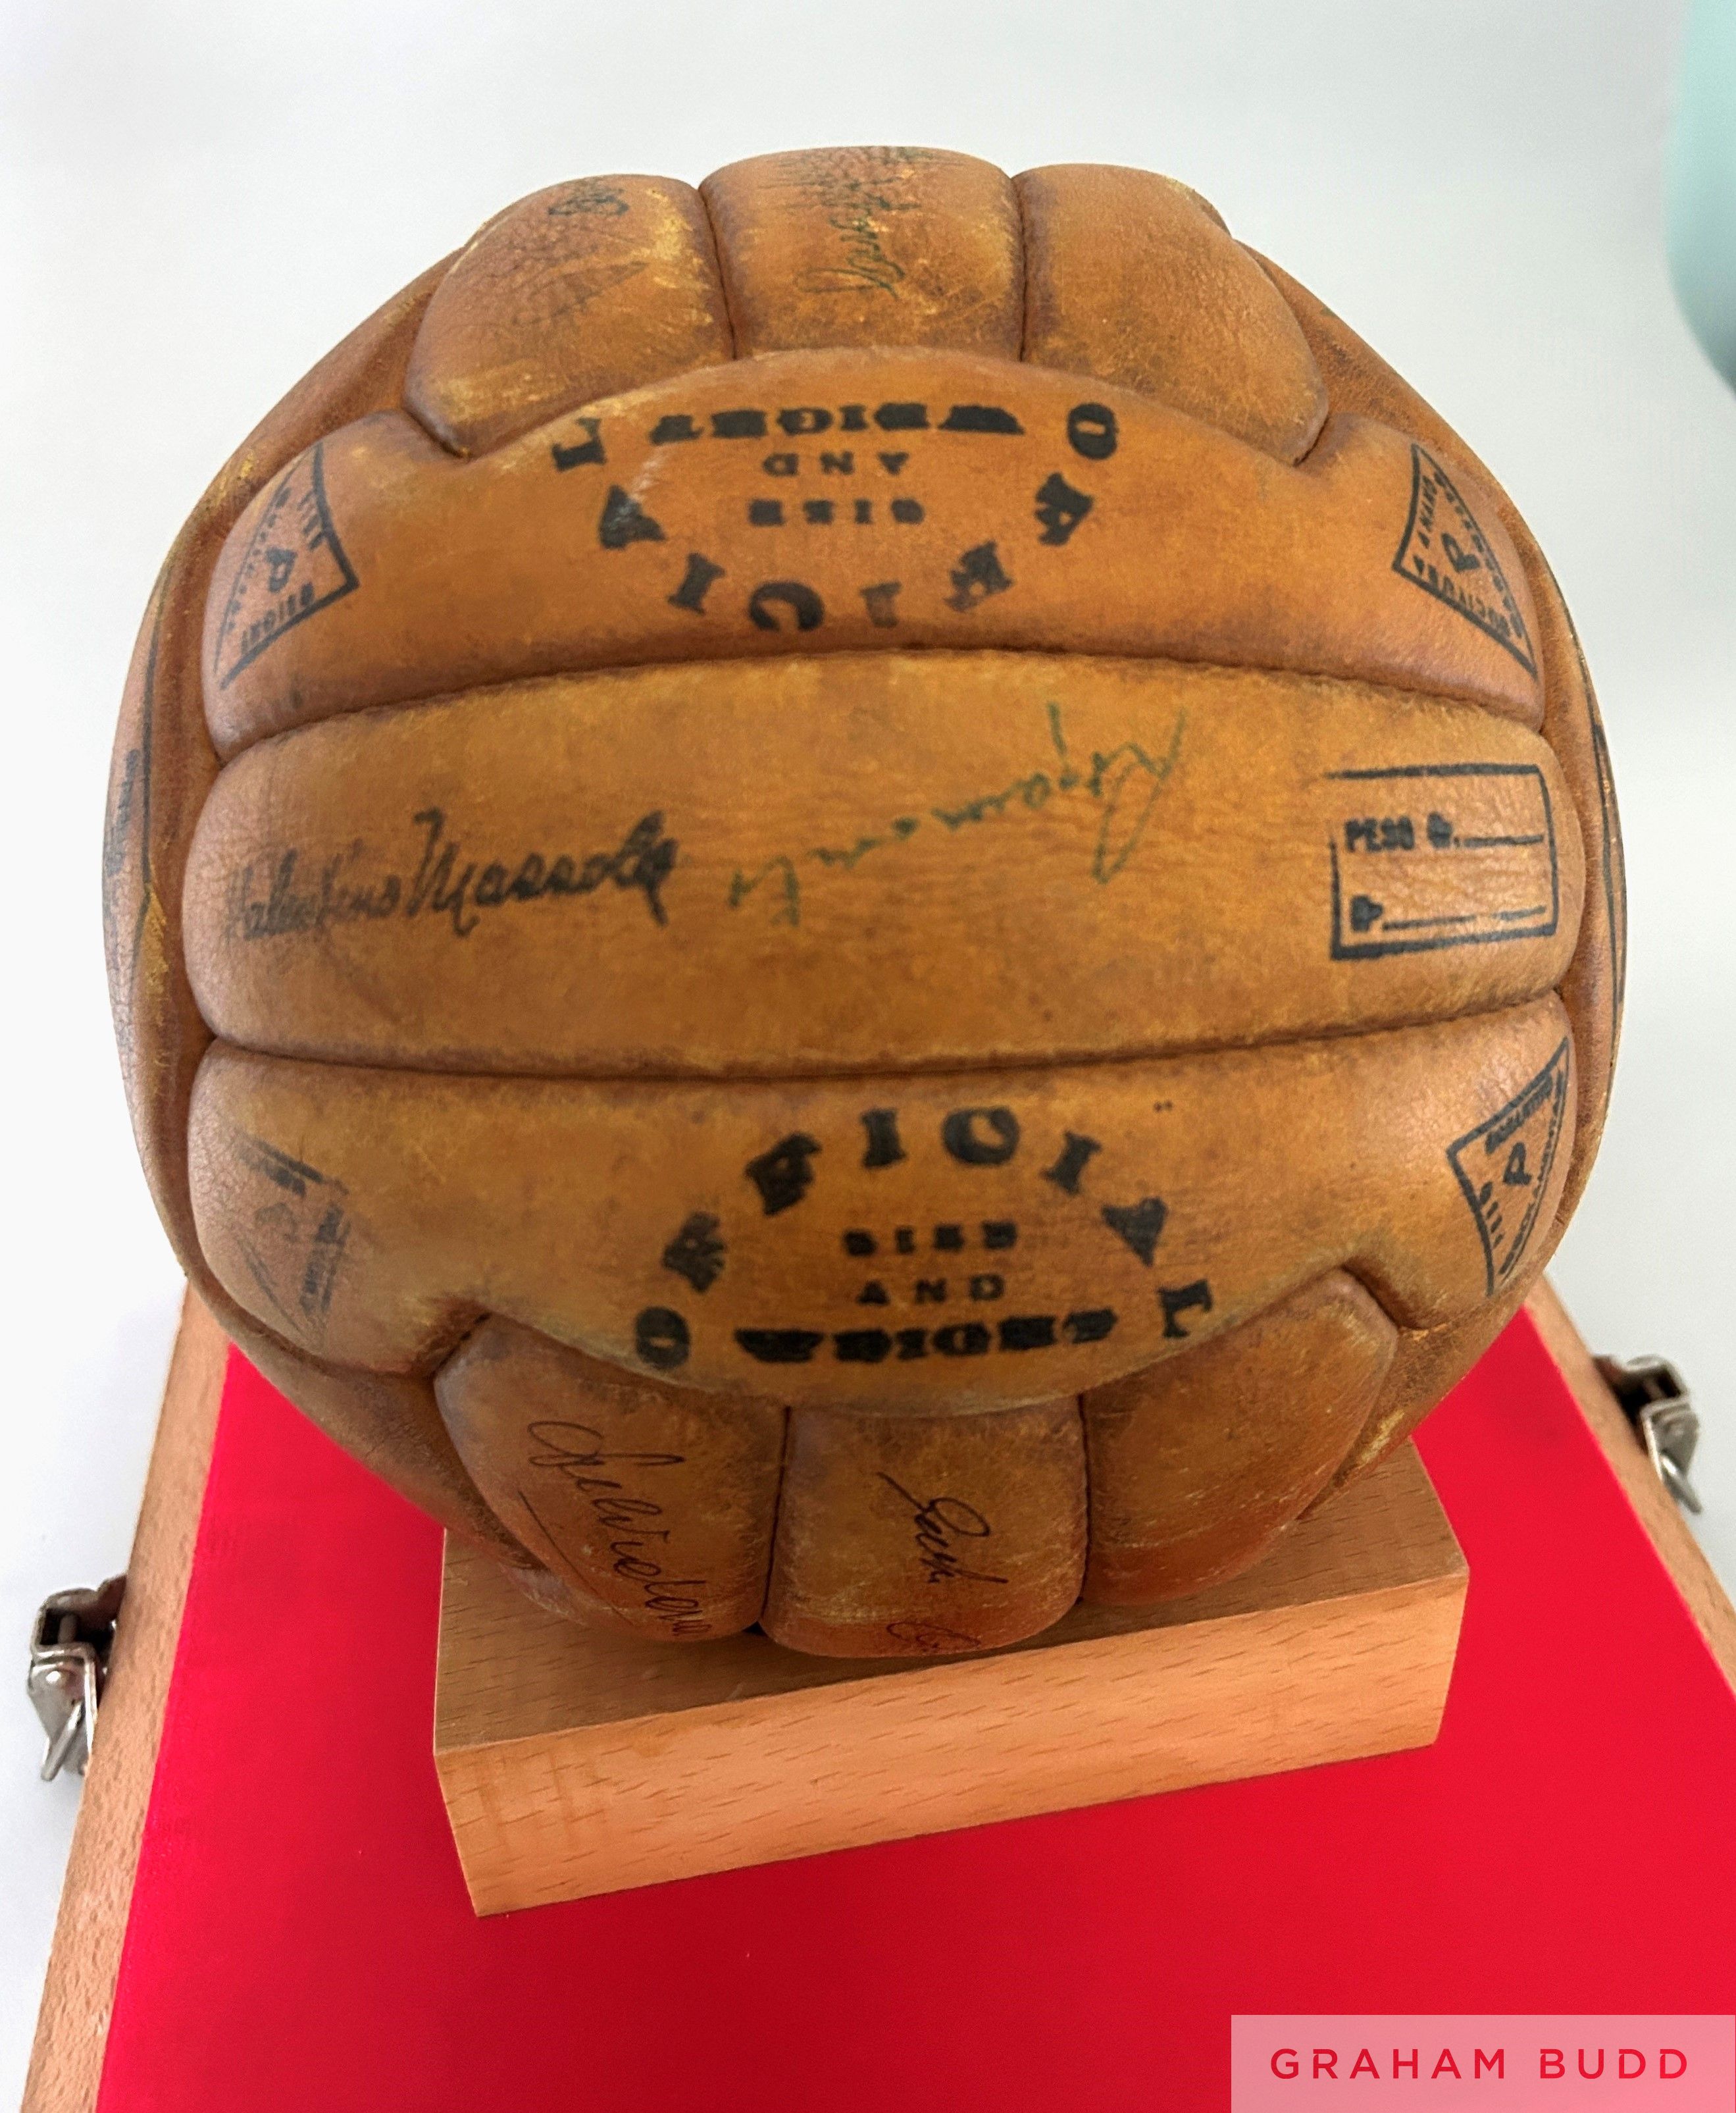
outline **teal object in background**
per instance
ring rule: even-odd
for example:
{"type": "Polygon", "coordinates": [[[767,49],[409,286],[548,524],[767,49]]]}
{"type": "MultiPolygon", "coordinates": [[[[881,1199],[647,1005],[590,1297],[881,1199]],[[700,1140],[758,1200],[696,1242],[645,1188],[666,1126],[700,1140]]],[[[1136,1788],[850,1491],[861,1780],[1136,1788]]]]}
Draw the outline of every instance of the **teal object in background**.
{"type": "Polygon", "coordinates": [[[1736,0],[1692,0],[1679,68],[1677,104],[1668,157],[1666,202],[1668,253],[1672,279],[1683,311],[1708,358],[1726,381],[1736,387],[1736,0]]]}

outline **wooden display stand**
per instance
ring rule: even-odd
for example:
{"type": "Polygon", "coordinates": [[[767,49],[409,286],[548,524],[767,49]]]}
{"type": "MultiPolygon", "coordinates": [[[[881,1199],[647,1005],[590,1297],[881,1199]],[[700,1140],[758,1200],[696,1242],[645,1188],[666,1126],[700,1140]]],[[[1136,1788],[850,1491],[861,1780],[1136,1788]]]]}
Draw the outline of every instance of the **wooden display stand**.
{"type": "Polygon", "coordinates": [[[754,1632],[686,1647],[582,1629],[531,1604],[489,1559],[448,1541],[440,1627],[435,1758],[472,1901],[485,1914],[781,1859],[1427,1745],[1437,1736],[1451,1673],[1468,1579],[1464,1558],[1414,1448],[1409,1445],[1286,1536],[1256,1568],[1227,1585],[1148,1610],[1079,1607],[1037,1639],[996,1654],[936,1662],[861,1662],[804,1657],[754,1632]]]}
{"type": "MultiPolygon", "coordinates": [[[[900,2102],[968,2051],[985,2094],[1007,2107],[1074,2102],[1078,2017],[1109,2080],[1161,2074],[1167,2104],[1214,2106],[1231,2010],[1448,2009],[1465,1973],[1513,2009],[1729,2010],[1736,1859],[1725,1796],[1736,1737],[1736,1614],[1548,1286],[1534,1290],[1517,1339],[1424,1436],[1479,1575],[1442,1739],[1419,1752],[1084,1814],[514,1916],[476,1917],[460,1884],[427,1748],[438,1537],[239,1370],[208,1491],[228,1347],[203,1307],[190,1300],[166,1398],[41,2012],[25,2113],[376,2105],[389,2045],[388,2102],[472,2112],[567,2102],[576,2079],[631,2074],[645,2108],[819,2101],[845,2109],[900,2102]],[[1653,1831],[1621,1823],[1647,1780],[1667,1781],[1691,1855],[1659,1855],[1653,1831]],[[669,1958],[704,1961],[698,2007],[671,2014],[669,1958]],[[909,1914],[912,1890],[972,1902],[972,1914],[909,1914]],[[314,1555],[283,1570],[274,1551],[298,1527],[314,1555]],[[785,1992],[777,2033],[763,2030],[765,1988],[785,1992]],[[258,1900],[271,1901],[272,1944],[258,1943],[258,1900]],[[1004,2001],[1009,1971],[1041,2004],[1004,2001]]],[[[971,1662],[875,1671],[799,1660],[748,1694],[663,1695],[574,1709],[575,1635],[529,1658],[508,1647],[532,1618],[486,1569],[448,1567],[440,1763],[476,1891],[490,1841],[551,1858],[550,1883],[570,1892],[633,1881],[681,1832],[694,1870],[818,1846],[816,1810],[857,1841],[1430,1738],[1465,1575],[1408,1449],[1234,1586],[1186,1607],[971,1662]],[[608,1813],[588,1811],[585,1771],[613,1768],[608,1813]],[[1433,1622],[1441,1668],[1430,1690],[1415,1637],[1433,1622]],[[1056,1763],[1089,1722],[1096,1752],[1074,1771],[1056,1763]],[[1351,1736],[1346,1697],[1390,1713],[1351,1736]],[[719,1854],[719,1838],[751,1825],[753,1846],[719,1854]]],[[[669,1663],[722,1667],[746,1641],[669,1663]]],[[[503,1860],[488,1885],[525,1885],[503,1860]]]]}

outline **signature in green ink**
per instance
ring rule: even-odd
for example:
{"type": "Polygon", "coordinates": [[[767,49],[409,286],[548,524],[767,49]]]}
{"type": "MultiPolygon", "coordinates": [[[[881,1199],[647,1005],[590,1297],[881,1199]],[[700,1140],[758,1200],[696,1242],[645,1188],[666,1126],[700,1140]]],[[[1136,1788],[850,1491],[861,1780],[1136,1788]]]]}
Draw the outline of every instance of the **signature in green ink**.
{"type": "Polygon", "coordinates": [[[815,846],[776,855],[750,874],[738,868],[730,882],[729,906],[736,909],[768,882],[779,904],[772,921],[795,928],[802,923],[803,865],[853,872],[871,855],[894,847],[933,824],[953,836],[1017,810],[1039,811],[1053,798],[1079,795],[1099,804],[1102,810],[1091,865],[1091,878],[1106,886],[1124,869],[1140,843],[1159,796],[1177,764],[1186,726],[1186,711],[1178,712],[1165,750],[1155,755],[1137,741],[1128,739],[1109,751],[1092,751],[1088,764],[1074,759],[1068,743],[1060,705],[1050,701],[1045,709],[1054,761],[959,805],[899,815],[875,833],[862,834],[849,845],[815,846]]]}

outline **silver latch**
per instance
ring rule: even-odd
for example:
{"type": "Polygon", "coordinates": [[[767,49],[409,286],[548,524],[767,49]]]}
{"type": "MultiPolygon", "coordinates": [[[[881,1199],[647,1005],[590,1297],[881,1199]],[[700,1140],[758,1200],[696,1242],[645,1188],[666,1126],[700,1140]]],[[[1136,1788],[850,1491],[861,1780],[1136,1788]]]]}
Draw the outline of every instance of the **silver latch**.
{"type": "Polygon", "coordinates": [[[26,1689],[48,1739],[40,1773],[43,1781],[52,1780],[66,1766],[82,1774],[87,1764],[126,1579],[122,1576],[110,1578],[98,1588],[69,1590],[51,1595],[38,1611],[31,1641],[26,1689]]]}
{"type": "Polygon", "coordinates": [[[1700,1435],[1699,1418],[1681,1375],[1668,1361],[1654,1357],[1624,1361],[1606,1357],[1596,1359],[1597,1368],[1645,1447],[1655,1470],[1671,1495],[1690,1513],[1699,1515],[1704,1508],[1690,1478],[1690,1468],[1700,1435]]]}

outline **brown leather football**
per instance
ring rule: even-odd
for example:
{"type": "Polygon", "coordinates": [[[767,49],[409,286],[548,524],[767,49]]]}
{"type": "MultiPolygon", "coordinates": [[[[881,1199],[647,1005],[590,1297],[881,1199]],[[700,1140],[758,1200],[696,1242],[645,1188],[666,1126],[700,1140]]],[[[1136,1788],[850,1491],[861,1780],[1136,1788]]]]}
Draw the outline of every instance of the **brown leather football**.
{"type": "Polygon", "coordinates": [[[1070,165],[1018,176],[944,152],[858,148],[768,156],[686,185],[627,176],[560,185],[513,205],[361,326],[292,391],[216,479],[163,568],[131,671],[116,754],[104,877],[113,1001],[139,1140],[165,1221],[193,1280],[251,1358],[335,1439],[552,1602],[660,1639],[709,1638],[754,1623],[799,1650],[863,1656],[969,1651],[1029,1636],[1083,1599],[1141,1604],[1225,1577],[1409,1431],[1514,1312],[1577,1198],[1602,1121],[1619,1015],[1624,927],[1618,828],[1596,705],[1561,597],[1524,523],[1469,450],[1342,324],[1178,183],[1132,170],[1070,165]]]}

